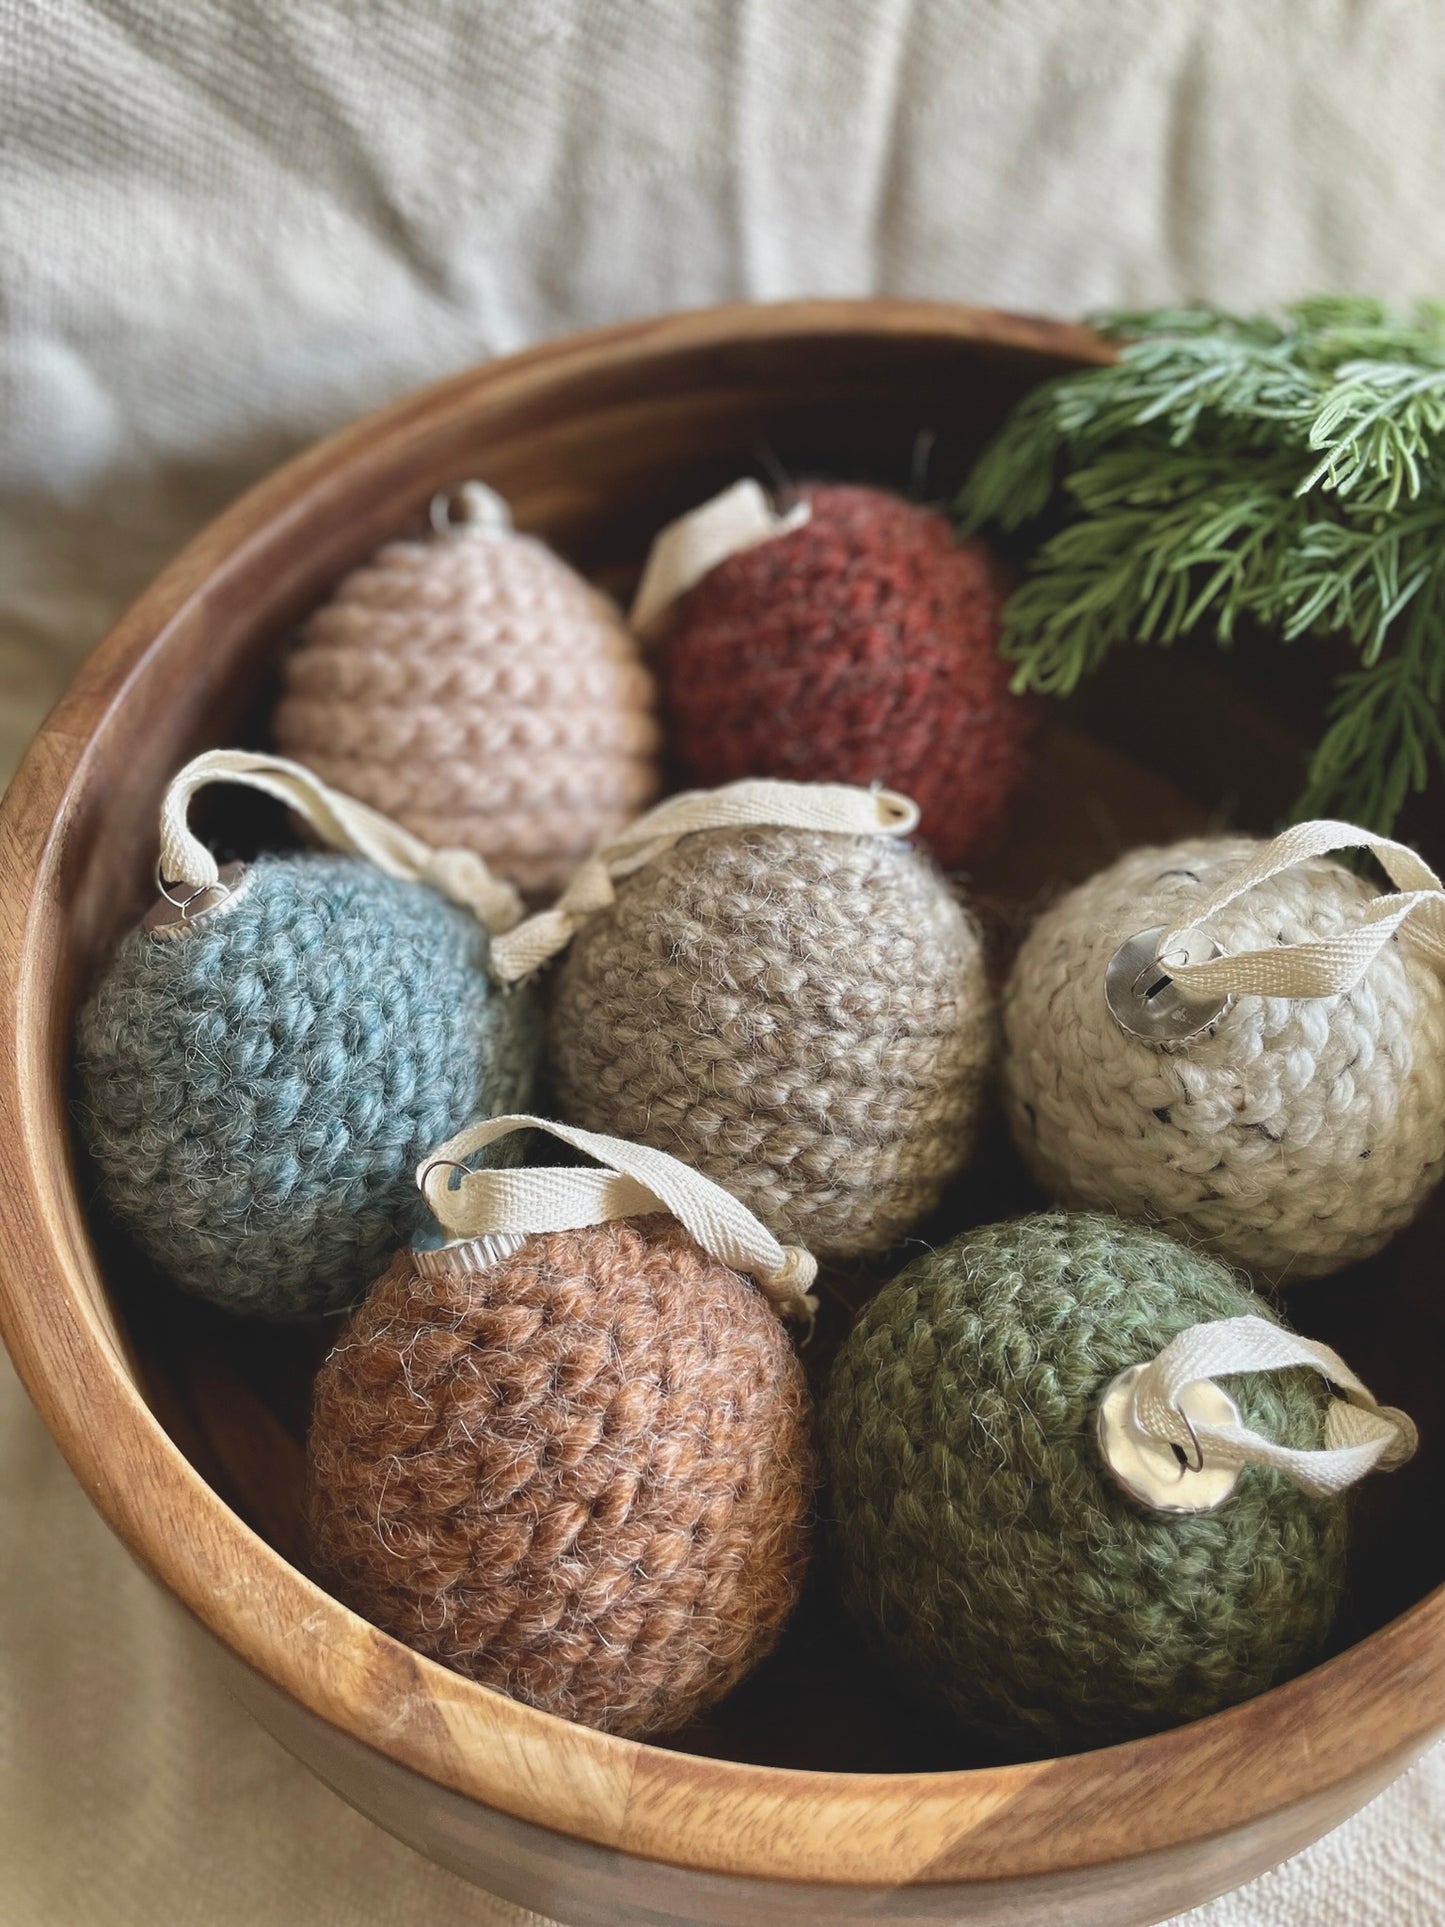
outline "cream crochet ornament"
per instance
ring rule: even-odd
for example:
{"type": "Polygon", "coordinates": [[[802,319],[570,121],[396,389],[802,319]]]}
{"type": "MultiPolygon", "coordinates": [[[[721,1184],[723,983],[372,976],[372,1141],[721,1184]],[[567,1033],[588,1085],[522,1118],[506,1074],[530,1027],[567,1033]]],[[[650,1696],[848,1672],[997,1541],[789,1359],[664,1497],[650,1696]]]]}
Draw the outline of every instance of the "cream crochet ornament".
{"type": "Polygon", "coordinates": [[[1062,1201],[1159,1223],[1277,1281],[1316,1276],[1371,1255],[1412,1219],[1445,1167],[1445,898],[1438,878],[1412,851],[1341,823],[1303,824],[1270,844],[1221,836],[1135,851],[1072,892],[1040,918],[1020,950],[1004,994],[1005,1096],[1015,1140],[1041,1182],[1062,1201]],[[1327,856],[1346,847],[1371,848],[1399,890],[1388,895],[1327,856]]]}
{"type": "Polygon", "coordinates": [[[523,977],[570,944],[554,985],[549,1029],[556,1096],[567,1121],[651,1144],[689,1163],[739,1198],[776,1235],[837,1259],[885,1249],[927,1213],[971,1151],[994,1043],[994,1013],[979,934],[934,867],[902,840],[918,820],[909,798],[842,785],[752,780],[672,798],[638,822],[582,869],[558,905],[512,930],[493,959],[503,980],[523,977]]]}
{"type": "Polygon", "coordinates": [[[654,682],[617,608],[539,541],[512,532],[506,505],[482,484],[470,483],[433,503],[434,540],[394,542],[342,581],[332,600],[309,619],[300,646],[288,656],[273,730],[280,750],[433,844],[473,848],[498,872],[534,895],[558,889],[591,849],[647,806],[660,788],[654,682]]]}

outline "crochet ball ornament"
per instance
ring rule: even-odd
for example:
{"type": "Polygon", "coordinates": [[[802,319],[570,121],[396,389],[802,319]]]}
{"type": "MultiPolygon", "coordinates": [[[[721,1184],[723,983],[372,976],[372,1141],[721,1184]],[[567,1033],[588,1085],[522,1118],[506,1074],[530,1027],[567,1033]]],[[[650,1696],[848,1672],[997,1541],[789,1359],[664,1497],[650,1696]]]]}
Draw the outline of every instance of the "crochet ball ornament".
{"type": "MultiPolygon", "coordinates": [[[[1251,1316],[1275,1332],[1262,1304],[1220,1265],[1156,1232],[1103,1217],[1051,1215],[974,1231],[912,1263],[864,1308],[833,1370],[821,1417],[838,1551],[849,1606],[890,1655],[969,1724],[1010,1745],[1051,1750],[1118,1741],[1204,1715],[1259,1692],[1306,1661],[1325,1638],[1342,1585],[1347,1517],[1340,1498],[1308,1496],[1280,1471],[1249,1463],[1217,1511],[1156,1511],[1128,1494],[1105,1467],[1096,1430],[1099,1402],[1113,1379],[1198,1322],[1251,1316]]],[[[1319,1445],[1325,1399],[1317,1378],[1291,1371],[1227,1381],[1246,1425],[1308,1452],[1319,1445]]]]}
{"type": "Polygon", "coordinates": [[[273,719],[276,744],[332,784],[391,816],[430,843],[469,847],[531,894],[559,887],[596,843],[648,805],[660,787],[654,683],[616,607],[539,541],[512,533],[504,504],[476,483],[435,504],[436,539],[394,542],[341,583],[332,600],[308,621],[300,646],[285,660],[283,696],[273,719]]]}
{"type": "MultiPolygon", "coordinates": [[[[930,862],[895,837],[769,823],[766,805],[757,827],[716,828],[684,835],[618,884],[614,900],[584,921],[560,967],[550,1014],[552,1065],[560,1107],[569,1120],[655,1145],[685,1159],[743,1201],[774,1233],[836,1258],[883,1250],[925,1215],[971,1152],[992,1054],[995,1018],[979,933],[930,862]]],[[[827,795],[829,786],[759,785],[765,791],[827,795]]],[[[875,808],[866,791],[847,791],[862,812],[875,808]]],[[[723,800],[751,786],[741,785],[709,794],[723,800]]]]}
{"type": "Polygon", "coordinates": [[[535,1237],[497,1264],[459,1251],[401,1255],[368,1296],[319,1374],[309,1445],[309,1529],[318,1569],[354,1609],[420,1652],[532,1706],[633,1738],[674,1729],[718,1699],[771,1649],[802,1585],[814,1473],[808,1398],[799,1362],[774,1310],[754,1286],[708,1254],[670,1217],[646,1217],[535,1237]]]}
{"type": "Polygon", "coordinates": [[[906,791],[921,806],[921,836],[942,866],[955,867],[995,842],[1032,767],[1039,701],[1010,693],[1011,669],[998,656],[1001,610],[1009,586],[1001,565],[980,542],[958,542],[947,517],[875,488],[827,485],[803,488],[808,521],[726,557],[685,592],[673,611],[660,663],[664,698],[680,757],[700,782],[712,786],[750,775],[888,785],[906,791]]]}
{"type": "Polygon", "coordinates": [[[213,750],[195,759],[173,778],[160,810],[160,903],[125,939],[79,1019],[77,1045],[82,1124],[109,1207],[177,1283],[232,1310],[291,1320],[342,1309],[354,1300],[417,1221],[414,1166],[424,1151],[477,1114],[512,1110],[529,1096],[541,1032],[530,996],[501,988],[491,976],[490,936],[518,918],[518,897],[470,850],[436,850],[294,763],[256,752],[213,750]],[[224,872],[186,823],[195,793],[217,782],[259,791],[285,803],[337,853],[268,854],[224,872]]]}
{"type": "Polygon", "coordinates": [[[399,882],[354,857],[290,854],[257,857],[235,897],[176,937],[138,928],[127,937],[80,1019],[78,1056],[85,1134],[110,1208],[177,1283],[234,1311],[287,1320],[336,1311],[353,1302],[416,1223],[414,1168],[425,1150],[480,1111],[512,1110],[529,1098],[538,1031],[530,998],[489,982],[486,933],[476,919],[425,884],[399,882]]]}
{"type": "MultiPolygon", "coordinates": [[[[1316,1276],[1371,1255],[1410,1220],[1445,1169],[1445,994],[1438,968],[1407,931],[1381,945],[1347,989],[1334,995],[1295,946],[1356,943],[1388,902],[1366,880],[1320,855],[1278,866],[1274,845],[1216,836],[1132,853],[1072,892],[1041,917],[1020,949],[1004,997],[1006,1102],[1016,1142],[1042,1184],[1059,1200],[1165,1225],[1262,1275],[1286,1280],[1316,1276]],[[1214,973],[1240,993],[1184,1008],[1183,1037],[1151,1036],[1147,1010],[1131,1035],[1110,1011],[1105,979],[1122,944],[1142,932],[1154,939],[1198,924],[1200,960],[1225,952],[1214,973]],[[1304,994],[1248,994],[1250,982],[1291,986],[1304,994]],[[1268,874],[1238,894],[1232,886],[1250,864],[1268,874]]],[[[1286,834],[1330,847],[1364,838],[1325,824],[1286,834]]],[[[1130,965],[1135,996],[1172,984],[1164,964],[1139,979],[1130,965]]]]}

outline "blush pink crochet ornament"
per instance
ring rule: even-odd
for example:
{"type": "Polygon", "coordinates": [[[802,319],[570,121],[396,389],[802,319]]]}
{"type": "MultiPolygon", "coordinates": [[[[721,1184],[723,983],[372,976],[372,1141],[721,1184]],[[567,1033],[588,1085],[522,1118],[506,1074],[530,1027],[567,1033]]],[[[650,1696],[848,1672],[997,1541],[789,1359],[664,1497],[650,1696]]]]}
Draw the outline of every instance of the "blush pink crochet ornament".
{"type": "Polygon", "coordinates": [[[394,541],[341,582],[331,601],[309,618],[299,647],[285,661],[283,695],[273,719],[277,747],[338,788],[381,810],[430,843],[473,848],[495,871],[534,895],[558,890],[588,853],[649,805],[659,789],[659,736],[653,679],[615,605],[535,538],[514,533],[505,503],[483,484],[470,482],[432,502],[433,539],[394,541]]]}

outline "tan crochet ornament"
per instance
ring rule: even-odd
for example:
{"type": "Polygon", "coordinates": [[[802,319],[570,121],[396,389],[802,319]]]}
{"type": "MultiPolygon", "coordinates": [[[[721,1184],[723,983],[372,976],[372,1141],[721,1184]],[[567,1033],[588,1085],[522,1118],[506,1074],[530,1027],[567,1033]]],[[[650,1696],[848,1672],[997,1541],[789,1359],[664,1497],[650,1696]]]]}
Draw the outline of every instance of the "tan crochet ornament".
{"type": "Polygon", "coordinates": [[[992,1054],[995,1018],[979,934],[934,867],[903,840],[918,820],[909,798],[842,785],[751,780],[669,799],[586,864],[556,907],[516,927],[494,951],[494,967],[505,980],[525,976],[567,946],[552,996],[550,1040],[558,1104],[569,1119],[655,1145],[683,1158],[740,1198],[776,1233],[837,1259],[886,1249],[925,1216],[971,1152],[992,1054]]]}
{"type": "Polygon", "coordinates": [[[357,1312],[318,1377],[308,1449],[310,1531],[317,1569],[355,1609],[420,1652],[541,1709],[635,1738],[674,1729],[719,1698],[772,1648],[803,1582],[815,1470],[810,1403],[797,1355],[778,1317],[811,1313],[812,1258],[779,1245],[732,1197],[660,1152],[522,1115],[488,1120],[439,1147],[417,1176],[449,1243],[400,1255],[357,1312]],[[466,1171],[464,1161],[501,1136],[534,1126],[601,1160],[603,1168],[466,1171]]]}
{"type": "Polygon", "coordinates": [[[1445,1168],[1445,895],[1438,877],[1412,850],[1343,823],[1301,824],[1269,844],[1225,836],[1135,851],[1069,894],[1038,920],[1019,953],[1003,996],[1006,1101],[1016,1141],[1042,1183],[1062,1201],[1161,1224],[1274,1281],[1317,1276],[1371,1255],[1413,1218],[1445,1168]],[[1398,889],[1388,894],[1328,858],[1332,850],[1370,849],[1398,889]]]}
{"type": "Polygon", "coordinates": [[[559,888],[591,849],[647,806],[659,789],[659,729],[652,677],[616,606],[535,538],[513,533],[505,504],[490,490],[475,481],[434,500],[432,540],[393,542],[341,582],[331,601],[313,615],[283,668],[283,694],[273,721],[279,749],[434,844],[474,848],[499,873],[535,896],[559,888]]]}

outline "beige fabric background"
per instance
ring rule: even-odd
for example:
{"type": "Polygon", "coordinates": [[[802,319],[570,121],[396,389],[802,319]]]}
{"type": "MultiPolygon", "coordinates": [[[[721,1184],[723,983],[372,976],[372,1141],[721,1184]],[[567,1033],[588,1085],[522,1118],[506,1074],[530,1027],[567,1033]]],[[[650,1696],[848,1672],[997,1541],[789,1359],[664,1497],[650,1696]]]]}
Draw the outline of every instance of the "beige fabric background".
{"type": "MultiPolygon", "coordinates": [[[[891,290],[1076,314],[1095,305],[1206,295],[1247,305],[1318,288],[1445,294],[1445,18],[1435,0],[471,0],[0,0],[0,762],[7,771],[73,665],[167,554],[221,503],[303,441],[413,384],[553,332],[629,314],[730,297],[891,290]]],[[[342,1806],[233,1709],[107,1538],[0,1364],[0,1919],[9,1927],[483,1927],[517,1918],[410,1855],[342,1806]]],[[[1445,1757],[1439,1754],[1357,1820],[1277,1874],[1191,1918],[1192,1927],[1433,1927],[1445,1921],[1445,1757]]]]}

